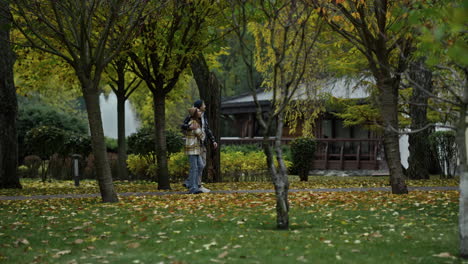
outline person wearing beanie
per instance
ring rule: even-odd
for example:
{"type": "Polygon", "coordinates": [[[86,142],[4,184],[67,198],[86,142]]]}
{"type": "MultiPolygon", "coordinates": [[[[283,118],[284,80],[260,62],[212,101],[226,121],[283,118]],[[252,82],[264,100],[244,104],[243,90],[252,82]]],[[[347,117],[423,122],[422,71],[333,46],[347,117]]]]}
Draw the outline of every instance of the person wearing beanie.
{"type": "Polygon", "coordinates": [[[189,124],[196,129],[189,130],[186,134],[185,152],[188,156],[189,162],[189,175],[186,183],[189,190],[189,193],[194,194],[202,193],[203,192],[199,187],[199,178],[201,178],[205,164],[201,156],[202,152],[202,143],[205,138],[205,134],[201,127],[201,117],[202,113],[197,107],[193,107],[188,109],[189,114],[190,118],[189,124]]]}
{"type": "MultiPolygon", "coordinates": [[[[208,141],[210,141],[214,149],[217,149],[218,145],[214,136],[209,127],[208,120],[207,116],[204,114],[206,110],[206,106],[203,100],[199,99],[194,102],[193,106],[201,110],[202,114],[201,121],[201,128],[205,134],[205,138],[203,142],[202,149],[202,153],[201,155],[204,162],[206,165],[206,148],[209,146],[208,141]]],[[[188,115],[181,126],[182,132],[187,133],[188,131],[196,129],[192,126],[189,123],[191,119],[188,115]]],[[[201,181],[201,176],[199,180],[200,189],[204,192],[211,192],[208,188],[203,187],[201,181]]],[[[183,185],[186,187],[188,186],[188,179],[186,179],[183,185]]]]}

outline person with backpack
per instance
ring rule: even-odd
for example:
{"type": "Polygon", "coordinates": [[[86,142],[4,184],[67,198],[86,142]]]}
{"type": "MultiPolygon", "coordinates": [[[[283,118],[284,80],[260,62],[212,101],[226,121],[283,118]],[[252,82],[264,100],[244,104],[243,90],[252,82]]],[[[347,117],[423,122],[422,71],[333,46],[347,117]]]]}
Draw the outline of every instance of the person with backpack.
{"type": "MultiPolygon", "coordinates": [[[[193,106],[201,111],[202,115],[201,116],[201,128],[205,135],[202,146],[201,155],[204,164],[206,164],[206,150],[210,141],[215,150],[218,146],[216,140],[211,131],[209,127],[207,115],[205,115],[206,107],[204,101],[199,99],[194,102],[193,106]]],[[[186,133],[197,128],[190,124],[191,117],[189,116],[185,118],[185,119],[181,127],[182,131],[186,133]]],[[[202,187],[201,174],[198,182],[200,190],[204,192],[210,192],[209,188],[202,187]]],[[[189,178],[187,178],[183,184],[187,189],[189,185],[189,178]]]]}

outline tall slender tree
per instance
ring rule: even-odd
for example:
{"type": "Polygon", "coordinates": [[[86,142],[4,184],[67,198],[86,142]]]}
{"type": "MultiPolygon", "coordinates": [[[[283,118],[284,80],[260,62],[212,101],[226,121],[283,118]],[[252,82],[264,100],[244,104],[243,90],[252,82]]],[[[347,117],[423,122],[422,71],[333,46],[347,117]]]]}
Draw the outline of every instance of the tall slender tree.
{"type": "Polygon", "coordinates": [[[207,18],[212,17],[216,1],[212,0],[194,1],[182,0],[180,1],[169,1],[163,10],[148,15],[149,18],[142,30],[142,34],[130,55],[134,65],[133,72],[145,82],[153,97],[155,130],[157,165],[158,189],[170,189],[169,175],[167,161],[167,151],[165,131],[166,127],[166,98],[176,85],[182,73],[188,67],[191,60],[203,49],[206,42],[206,30],[203,26],[207,18]]]}
{"type": "Polygon", "coordinates": [[[117,126],[118,158],[118,175],[119,179],[128,179],[128,171],[126,162],[127,158],[127,150],[125,126],[125,104],[131,95],[140,85],[142,81],[135,77],[128,83],[126,76],[129,72],[129,58],[124,55],[116,58],[111,64],[112,73],[107,69],[108,77],[112,82],[109,84],[117,99],[117,126]]]}
{"type": "Polygon", "coordinates": [[[136,28],[141,24],[142,13],[148,1],[101,0],[87,1],[64,0],[60,1],[51,0],[45,1],[11,0],[14,23],[32,47],[61,58],[69,64],[74,70],[80,83],[87,110],[93,151],[95,157],[97,177],[103,202],[117,202],[118,198],[113,185],[110,167],[107,155],[99,104],[100,84],[102,73],[107,65],[119,54],[126,43],[134,37],[137,32],[136,28]]]}
{"type": "Polygon", "coordinates": [[[15,57],[10,41],[10,31],[12,24],[8,0],[0,0],[0,88],[0,121],[0,188],[22,188],[17,174],[18,156],[17,121],[16,123],[18,108],[16,93],[13,76],[13,69],[15,57]]]}
{"type": "Polygon", "coordinates": [[[300,85],[307,82],[306,76],[314,73],[309,60],[316,51],[314,48],[321,29],[321,24],[313,10],[306,5],[304,1],[265,1],[261,0],[252,2],[242,1],[231,1],[232,6],[231,11],[233,29],[241,45],[241,55],[248,69],[247,76],[249,84],[256,106],[256,117],[263,132],[263,148],[267,161],[267,165],[275,190],[276,197],[277,227],[283,229],[289,229],[289,207],[288,194],[289,184],[281,146],[285,110],[300,85]],[[257,97],[253,76],[254,68],[263,74],[269,90],[272,94],[271,108],[268,114],[261,106],[257,97]],[[255,50],[249,49],[247,34],[252,34],[256,43],[255,50]],[[270,134],[274,134],[274,143],[272,147],[270,140],[270,134]]]}

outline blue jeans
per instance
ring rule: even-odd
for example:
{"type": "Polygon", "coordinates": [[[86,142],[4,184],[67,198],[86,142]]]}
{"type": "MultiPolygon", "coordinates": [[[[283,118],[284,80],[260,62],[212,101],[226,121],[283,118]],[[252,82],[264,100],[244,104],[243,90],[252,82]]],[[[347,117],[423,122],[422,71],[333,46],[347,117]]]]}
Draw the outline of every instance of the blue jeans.
{"type": "Polygon", "coordinates": [[[188,184],[189,192],[192,193],[199,191],[199,179],[202,179],[201,178],[205,164],[201,156],[202,155],[188,155],[190,167],[189,171],[188,184]]]}

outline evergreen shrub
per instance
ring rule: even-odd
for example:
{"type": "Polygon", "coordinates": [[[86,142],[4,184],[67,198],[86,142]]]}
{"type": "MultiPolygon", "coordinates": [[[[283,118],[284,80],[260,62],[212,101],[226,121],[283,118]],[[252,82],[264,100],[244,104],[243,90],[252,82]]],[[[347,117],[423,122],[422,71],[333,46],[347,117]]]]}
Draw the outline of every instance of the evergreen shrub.
{"type": "Polygon", "coordinates": [[[313,161],[316,147],[316,141],[311,138],[296,138],[290,144],[293,167],[292,170],[297,172],[299,176],[301,181],[308,181],[308,174],[310,170],[312,161],[313,161]]]}

